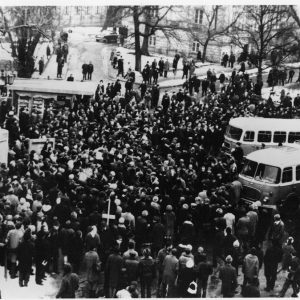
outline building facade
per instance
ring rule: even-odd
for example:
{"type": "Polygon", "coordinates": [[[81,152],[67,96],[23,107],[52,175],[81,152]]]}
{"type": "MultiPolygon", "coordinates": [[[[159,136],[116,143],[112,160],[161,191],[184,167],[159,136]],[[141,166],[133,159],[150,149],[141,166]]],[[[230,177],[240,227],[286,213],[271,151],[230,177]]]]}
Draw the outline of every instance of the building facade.
{"type": "Polygon", "coordinates": [[[67,27],[80,26],[88,26],[92,27],[97,26],[102,26],[104,22],[106,14],[107,6],[62,6],[58,7],[59,13],[60,22],[61,26],[67,27]]]}

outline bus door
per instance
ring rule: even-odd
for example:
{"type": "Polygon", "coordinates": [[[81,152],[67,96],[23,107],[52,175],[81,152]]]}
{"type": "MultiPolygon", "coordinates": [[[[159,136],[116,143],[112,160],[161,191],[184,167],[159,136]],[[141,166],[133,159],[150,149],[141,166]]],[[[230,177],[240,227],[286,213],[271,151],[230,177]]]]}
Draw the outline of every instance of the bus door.
{"type": "Polygon", "coordinates": [[[282,199],[286,198],[287,195],[293,191],[293,187],[296,186],[296,182],[294,177],[293,179],[293,168],[291,167],[284,167],[282,171],[282,179],[280,185],[280,196],[282,199]]]}

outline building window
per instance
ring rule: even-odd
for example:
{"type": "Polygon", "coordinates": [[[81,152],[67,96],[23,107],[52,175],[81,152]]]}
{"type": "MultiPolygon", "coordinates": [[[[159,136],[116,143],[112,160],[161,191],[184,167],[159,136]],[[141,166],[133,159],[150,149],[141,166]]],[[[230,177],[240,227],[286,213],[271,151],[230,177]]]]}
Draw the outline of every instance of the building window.
{"type": "Polygon", "coordinates": [[[68,15],[69,13],[69,7],[67,5],[65,8],[65,14],[68,15]]]}
{"type": "Polygon", "coordinates": [[[155,46],[156,44],[156,37],[154,36],[150,36],[149,39],[149,46],[155,46]]]}
{"type": "Polygon", "coordinates": [[[203,10],[197,9],[195,11],[195,23],[198,24],[202,24],[203,20],[203,10]]]}
{"type": "Polygon", "coordinates": [[[100,14],[100,6],[96,6],[96,14],[100,14]]]}
{"type": "Polygon", "coordinates": [[[86,9],[86,15],[90,14],[89,13],[89,6],[87,6],[86,9]]]}
{"type": "Polygon", "coordinates": [[[192,51],[198,53],[200,47],[200,43],[195,41],[194,40],[192,47],[192,51]]]}
{"type": "Polygon", "coordinates": [[[80,6],[76,6],[75,8],[76,12],[76,14],[80,14],[80,6]]]}
{"type": "Polygon", "coordinates": [[[153,17],[158,17],[158,9],[156,8],[154,8],[150,10],[150,16],[153,17]]]}

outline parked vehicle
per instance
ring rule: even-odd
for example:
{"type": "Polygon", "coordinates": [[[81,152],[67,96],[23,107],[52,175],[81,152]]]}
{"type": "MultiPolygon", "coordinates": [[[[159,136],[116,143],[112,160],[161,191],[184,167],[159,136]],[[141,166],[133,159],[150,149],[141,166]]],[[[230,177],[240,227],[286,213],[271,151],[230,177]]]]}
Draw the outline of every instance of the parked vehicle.
{"type": "Polygon", "coordinates": [[[109,33],[111,34],[107,34],[101,35],[103,34],[96,35],[96,40],[97,42],[110,43],[118,43],[119,35],[116,33],[109,33]]]}
{"type": "Polygon", "coordinates": [[[246,156],[244,166],[239,176],[239,180],[243,186],[241,197],[242,200],[249,202],[261,201],[263,205],[276,206],[280,200],[285,199],[287,195],[294,190],[298,193],[300,193],[300,146],[296,144],[293,146],[284,146],[259,150],[251,153],[246,156]]]}
{"type": "Polygon", "coordinates": [[[292,145],[295,141],[300,140],[300,119],[280,119],[270,118],[248,117],[240,117],[238,118],[231,119],[227,128],[225,135],[224,147],[229,151],[235,148],[238,141],[241,145],[245,156],[254,151],[261,149],[262,144],[264,144],[265,148],[278,146],[279,142],[285,145],[292,145]]]}

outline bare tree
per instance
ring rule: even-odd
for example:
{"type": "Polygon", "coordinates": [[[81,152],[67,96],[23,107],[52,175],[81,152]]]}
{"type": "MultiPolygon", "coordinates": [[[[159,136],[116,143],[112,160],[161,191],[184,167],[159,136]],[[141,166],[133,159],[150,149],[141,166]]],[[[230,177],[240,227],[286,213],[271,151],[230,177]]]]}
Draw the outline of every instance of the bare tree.
{"type": "Polygon", "coordinates": [[[11,51],[12,57],[16,58],[18,62],[18,77],[31,77],[34,70],[34,59],[33,55],[37,45],[42,37],[45,37],[50,40],[52,36],[47,34],[47,32],[54,32],[58,25],[59,24],[55,21],[57,16],[56,9],[55,7],[43,6],[40,7],[36,6],[20,6],[16,7],[8,7],[0,8],[0,15],[2,16],[4,28],[2,29],[8,36],[11,45],[12,53],[11,51]]]}
{"type": "Polygon", "coordinates": [[[271,58],[272,64],[276,64],[278,65],[289,55],[292,48],[294,47],[295,41],[293,37],[293,33],[295,28],[288,6],[261,5],[263,6],[245,6],[245,13],[243,21],[238,24],[231,33],[233,43],[234,43],[242,48],[246,44],[250,44],[253,50],[249,60],[258,68],[258,73],[257,80],[260,81],[262,77],[263,68],[263,61],[268,58],[271,58]]]}
{"type": "Polygon", "coordinates": [[[203,46],[202,61],[203,63],[206,58],[207,48],[209,44],[213,41],[217,42],[220,38],[228,34],[231,28],[235,25],[241,14],[241,13],[236,14],[234,18],[230,22],[226,24],[220,23],[218,19],[219,13],[222,7],[221,5],[215,5],[210,8],[203,8],[203,14],[205,17],[200,27],[194,24],[194,25],[189,27],[188,30],[192,36],[193,40],[199,42],[199,44],[203,46]]]}

